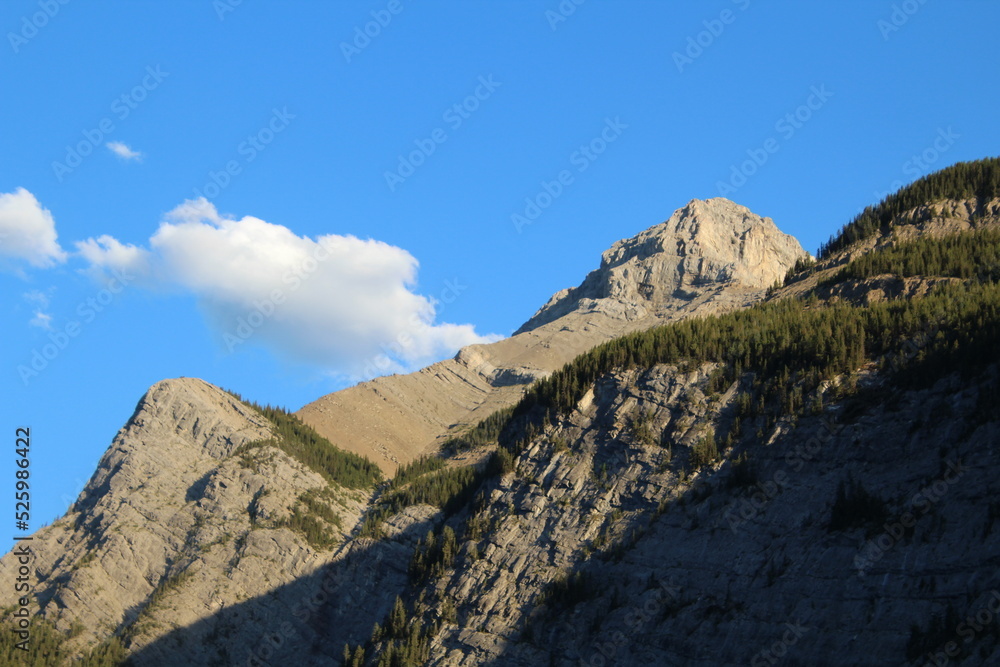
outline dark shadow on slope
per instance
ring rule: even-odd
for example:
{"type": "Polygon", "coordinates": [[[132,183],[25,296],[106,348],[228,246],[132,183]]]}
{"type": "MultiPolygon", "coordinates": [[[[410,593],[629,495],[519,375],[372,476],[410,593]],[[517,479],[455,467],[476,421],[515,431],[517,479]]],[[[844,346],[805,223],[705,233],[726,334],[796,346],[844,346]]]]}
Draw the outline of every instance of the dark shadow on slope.
{"type": "Polygon", "coordinates": [[[348,553],[342,558],[321,568],[315,572],[253,599],[221,609],[192,625],[174,630],[131,654],[128,665],[181,665],[186,664],[280,666],[296,664],[311,665],[339,665],[345,643],[356,645],[367,641],[376,622],[382,623],[389,612],[395,597],[405,589],[412,542],[428,531],[425,523],[417,523],[392,540],[359,539],[350,545],[348,553]],[[192,651],[208,655],[203,662],[193,661],[192,651]]]}
{"type": "MultiPolygon", "coordinates": [[[[850,397],[821,416],[807,416],[770,445],[748,440],[743,445],[758,455],[747,464],[731,459],[677,498],[624,553],[605,560],[600,555],[578,564],[563,577],[543,604],[525,614],[529,621],[515,632],[489,665],[567,665],[778,664],[860,664],[865,640],[903,663],[905,655],[940,651],[948,642],[963,643],[955,623],[941,622],[939,607],[972,614],[985,606],[998,584],[995,549],[987,543],[999,510],[981,507],[983,497],[995,497],[1000,454],[988,444],[995,439],[997,375],[995,366],[961,385],[968,392],[960,412],[952,413],[957,375],[949,375],[931,389],[890,391],[884,386],[850,397]],[[886,521],[836,531],[828,527],[839,486],[852,472],[893,501],[886,521]],[[903,535],[873,557],[865,550],[883,531],[882,525],[923,506],[910,499],[948,478],[948,461],[970,461],[982,457],[942,499],[917,520],[917,537],[903,535]],[[966,559],[918,562],[914,556],[936,542],[972,550],[966,559]],[[839,654],[844,635],[868,633],[850,653],[839,654]],[[730,556],[712,576],[703,575],[716,553],[730,556]],[[879,624],[869,622],[873,608],[885,616],[879,624]],[[813,608],[801,602],[825,598],[826,604],[813,608]],[[804,517],[807,493],[817,499],[804,517]],[[920,419],[921,429],[909,429],[914,414],[920,419]],[[738,560],[740,566],[731,573],[724,566],[738,560]],[[834,588],[824,587],[823,578],[838,582],[834,588]],[[824,555],[821,564],[806,554],[824,555]],[[876,428],[887,420],[888,430],[876,428]]],[[[989,629],[976,636],[969,650],[987,665],[1000,643],[1000,631],[989,629]]]]}
{"type": "Polygon", "coordinates": [[[200,478],[193,483],[187,490],[185,496],[185,502],[188,503],[197,501],[204,497],[205,491],[213,476],[217,471],[216,467],[207,472],[200,478]]]}

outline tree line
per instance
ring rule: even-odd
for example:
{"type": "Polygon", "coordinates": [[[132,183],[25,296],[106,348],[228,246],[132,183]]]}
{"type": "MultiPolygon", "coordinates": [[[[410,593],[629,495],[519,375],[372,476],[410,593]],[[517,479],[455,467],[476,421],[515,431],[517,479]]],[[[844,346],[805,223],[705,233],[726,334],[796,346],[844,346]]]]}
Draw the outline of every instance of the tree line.
{"type": "Polygon", "coordinates": [[[993,226],[938,238],[924,237],[899,243],[856,258],[831,277],[823,281],[822,285],[834,284],[848,280],[861,280],[880,275],[891,274],[900,277],[924,276],[931,277],[951,277],[982,282],[994,282],[1000,279],[1000,229],[993,226]]]}
{"type": "Polygon", "coordinates": [[[276,438],[250,443],[240,450],[267,445],[276,447],[321,475],[326,481],[357,490],[369,488],[384,480],[379,466],[367,458],[338,448],[297,417],[281,407],[268,405],[262,406],[255,402],[245,400],[233,391],[229,393],[246,405],[259,412],[272,423],[276,438]]]}
{"type": "Polygon", "coordinates": [[[866,208],[819,249],[818,256],[823,259],[859,241],[890,230],[895,219],[901,214],[923,205],[946,199],[957,200],[977,198],[980,202],[1000,196],[1000,158],[989,158],[970,162],[961,162],[924,177],[890,195],[877,204],[866,208]]]}

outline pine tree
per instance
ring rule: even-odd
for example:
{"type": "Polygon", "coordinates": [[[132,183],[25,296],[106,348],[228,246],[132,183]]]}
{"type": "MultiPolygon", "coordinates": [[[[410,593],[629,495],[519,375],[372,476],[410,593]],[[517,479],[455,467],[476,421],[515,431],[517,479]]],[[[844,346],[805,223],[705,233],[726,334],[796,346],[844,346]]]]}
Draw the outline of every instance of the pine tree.
{"type": "Polygon", "coordinates": [[[390,637],[397,638],[405,637],[407,618],[405,607],[400,597],[397,595],[392,609],[390,613],[388,629],[390,637]]]}

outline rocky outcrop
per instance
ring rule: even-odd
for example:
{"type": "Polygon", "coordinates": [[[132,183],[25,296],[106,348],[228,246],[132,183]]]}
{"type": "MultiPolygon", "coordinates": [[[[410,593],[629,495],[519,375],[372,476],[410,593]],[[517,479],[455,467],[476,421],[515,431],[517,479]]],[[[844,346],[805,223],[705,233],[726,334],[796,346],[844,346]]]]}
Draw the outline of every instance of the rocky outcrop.
{"type": "MultiPolygon", "coordinates": [[[[239,600],[253,599],[282,584],[312,572],[322,560],[304,537],[281,524],[308,490],[324,490],[345,531],[352,529],[368,499],[366,495],[330,487],[321,476],[272,446],[239,452],[241,446],[273,437],[270,421],[226,392],[197,379],[183,378],[158,382],[141,399],[131,419],[116,436],[78,500],[64,517],[34,534],[31,543],[37,610],[59,630],[68,633],[76,626],[84,629],[71,641],[81,651],[114,633],[126,634],[133,650],[176,628],[188,626],[239,600]]],[[[0,585],[12,592],[18,563],[11,553],[0,560],[0,585]]]]}
{"type": "Polygon", "coordinates": [[[625,333],[692,316],[723,312],[748,306],[764,297],[765,291],[806,253],[794,238],[780,232],[773,223],[726,199],[694,200],[674,213],[670,219],[614,246],[603,254],[600,268],[591,273],[580,287],[559,292],[511,337],[492,344],[466,347],[453,358],[408,375],[379,378],[323,397],[302,408],[297,415],[341,448],[373,458],[391,475],[398,465],[434,449],[443,439],[465,429],[499,409],[516,403],[529,383],[556,370],[586,350],[625,333]]]}
{"type": "MultiPolygon", "coordinates": [[[[100,462],[97,472],[66,516],[33,536],[38,612],[67,635],[78,654],[108,636],[122,637],[135,665],[340,665],[344,649],[382,638],[397,596],[420,620],[396,635],[397,641],[425,637],[428,665],[748,664],[925,664],[954,642],[963,665],[1000,662],[997,495],[1000,371],[994,364],[968,373],[936,370],[935,384],[905,385],[876,370],[877,360],[825,381],[804,397],[794,368],[781,380],[801,409],[791,412],[755,407],[753,390],[766,380],[746,371],[727,387],[714,364],[689,361],[604,373],[574,406],[516,433],[519,445],[506,474],[491,474],[470,501],[448,509],[417,503],[385,517],[377,540],[360,523],[392,490],[345,490],[267,442],[274,436],[271,421],[233,396],[197,379],[166,380],[150,389],[100,462]],[[435,569],[419,570],[414,553],[432,530],[440,540],[446,526],[459,537],[435,569]],[[323,523],[332,539],[319,545],[290,520],[298,509],[323,523]],[[722,451],[702,466],[694,460],[706,441],[722,451]]],[[[494,344],[465,348],[455,358],[413,374],[382,378],[319,400],[299,413],[348,449],[377,451],[389,462],[409,460],[449,433],[519,399],[528,383],[602,340],[638,328],[752,304],[804,253],[765,220],[723,199],[691,203],[665,223],[612,247],[582,285],[555,296],[516,336],[494,344]]],[[[824,296],[859,302],[921,298],[941,280],[878,277],[824,296]]],[[[912,226],[930,234],[991,222],[978,217],[925,219],[915,212],[912,226]]],[[[13,591],[15,557],[0,558],[0,590],[13,591]]],[[[452,467],[485,458],[475,449],[446,462],[452,467]]],[[[968,206],[938,202],[936,211],[968,212],[968,206]]],[[[908,358],[921,359],[919,338],[909,342],[908,358]]],[[[792,284],[771,298],[797,294],[792,284]]]]}
{"type": "Polygon", "coordinates": [[[528,331],[573,313],[603,313],[613,318],[629,321],[665,317],[708,295],[721,296],[722,289],[765,290],[783,277],[789,268],[806,255],[796,239],[779,231],[771,219],[755,215],[749,209],[722,198],[693,200],[668,220],[633,237],[616,243],[602,255],[601,267],[589,274],[580,286],[559,292],[515,333],[528,331]]]}
{"type": "MultiPolygon", "coordinates": [[[[448,624],[436,640],[429,665],[699,664],[843,664],[920,664],[954,640],[969,664],[995,664],[1000,658],[1000,634],[982,621],[978,632],[960,622],[986,608],[1000,609],[996,512],[985,505],[1000,489],[994,474],[1000,455],[990,444],[1000,437],[1000,421],[984,419],[983,400],[997,385],[997,368],[971,384],[954,374],[928,390],[899,392],[891,404],[862,399],[829,404],[821,414],[776,424],[761,435],[734,444],[733,456],[690,477],[683,472],[692,447],[705,433],[729,426],[738,385],[715,397],[705,389],[711,366],[689,371],[662,365],[647,370],[616,373],[602,380],[573,413],[534,438],[517,462],[516,472],[503,476],[472,521],[489,528],[477,548],[478,558],[459,558],[455,571],[439,580],[438,598],[454,601],[459,623],[448,624]],[[842,483],[858,479],[885,507],[884,521],[831,530],[832,509],[842,483]],[[734,462],[746,450],[749,468],[740,471],[734,462]],[[909,511],[914,521],[909,528],[897,524],[909,511]]],[[[869,397],[878,395],[884,379],[866,374],[861,380],[869,397]]]]}

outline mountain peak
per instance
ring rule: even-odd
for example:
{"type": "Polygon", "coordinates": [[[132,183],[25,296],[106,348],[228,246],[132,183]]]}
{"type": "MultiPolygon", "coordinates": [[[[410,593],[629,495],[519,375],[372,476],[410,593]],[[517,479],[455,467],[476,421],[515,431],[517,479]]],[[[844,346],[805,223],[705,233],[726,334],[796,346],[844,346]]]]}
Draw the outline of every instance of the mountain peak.
{"type": "Polygon", "coordinates": [[[180,377],[160,381],[154,384],[140,400],[132,417],[123,430],[132,435],[140,434],[143,438],[165,424],[176,430],[175,435],[199,443],[199,447],[212,458],[221,459],[231,454],[237,446],[251,440],[269,437],[270,425],[258,414],[229,393],[199,378],[180,377]]]}
{"type": "Polygon", "coordinates": [[[573,312],[601,312],[628,320],[662,316],[686,302],[715,293],[722,287],[762,291],[784,276],[797,259],[807,254],[793,237],[781,232],[770,218],[758,216],[745,207],[724,198],[694,199],[674,212],[669,219],[630,238],[616,242],[602,255],[600,268],[590,273],[579,287],[559,291],[515,333],[527,332],[573,312]]]}

